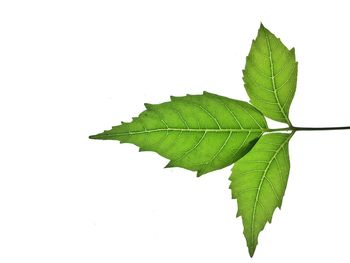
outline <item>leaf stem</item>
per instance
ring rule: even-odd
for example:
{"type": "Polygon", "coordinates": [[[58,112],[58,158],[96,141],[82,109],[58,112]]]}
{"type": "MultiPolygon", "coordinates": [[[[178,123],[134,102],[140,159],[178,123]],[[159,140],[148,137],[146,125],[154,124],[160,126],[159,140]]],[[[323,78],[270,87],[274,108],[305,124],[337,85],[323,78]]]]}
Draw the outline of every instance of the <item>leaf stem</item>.
{"type": "Polygon", "coordinates": [[[266,132],[284,131],[294,131],[292,132],[301,131],[320,131],[337,130],[345,130],[350,129],[350,126],[329,127],[296,127],[293,126],[285,128],[267,129],[266,132]]]}
{"type": "Polygon", "coordinates": [[[339,127],[291,127],[292,130],[299,131],[317,131],[334,130],[345,130],[350,129],[350,126],[341,126],[339,127]]]}

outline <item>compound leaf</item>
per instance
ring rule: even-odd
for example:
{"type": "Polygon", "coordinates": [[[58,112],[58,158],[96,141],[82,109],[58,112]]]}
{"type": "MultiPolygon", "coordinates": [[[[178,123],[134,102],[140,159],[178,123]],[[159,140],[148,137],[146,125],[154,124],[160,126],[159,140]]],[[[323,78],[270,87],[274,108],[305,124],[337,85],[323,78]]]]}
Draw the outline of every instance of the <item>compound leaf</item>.
{"type": "Polygon", "coordinates": [[[250,255],[253,256],[258,242],[258,235],[264,228],[266,222],[271,222],[273,213],[276,207],[281,207],[282,201],[285,191],[289,174],[290,164],[288,150],[288,143],[293,134],[281,133],[270,133],[262,136],[249,153],[248,153],[235,164],[232,170],[230,190],[232,190],[232,197],[237,199],[238,207],[237,216],[242,216],[245,236],[250,255]]]}
{"type": "Polygon", "coordinates": [[[292,126],[288,116],[291,103],[295,93],[297,81],[297,63],[295,57],[295,52],[294,47],[290,50],[273,34],[261,24],[257,37],[253,42],[249,54],[246,59],[245,69],[243,72],[243,78],[246,90],[250,98],[252,104],[256,107],[266,116],[274,120],[285,123],[292,126]]]}
{"type": "Polygon", "coordinates": [[[201,95],[189,95],[182,97],[171,97],[171,101],[156,105],[145,104],[146,110],[131,122],[122,124],[102,133],[89,137],[93,139],[118,140],[123,143],[131,143],[140,147],[140,151],[153,151],[170,160],[167,167],[181,167],[197,172],[197,176],[228,166],[239,159],[250,150],[267,127],[264,116],[255,108],[248,103],[205,92],[201,95]]]}

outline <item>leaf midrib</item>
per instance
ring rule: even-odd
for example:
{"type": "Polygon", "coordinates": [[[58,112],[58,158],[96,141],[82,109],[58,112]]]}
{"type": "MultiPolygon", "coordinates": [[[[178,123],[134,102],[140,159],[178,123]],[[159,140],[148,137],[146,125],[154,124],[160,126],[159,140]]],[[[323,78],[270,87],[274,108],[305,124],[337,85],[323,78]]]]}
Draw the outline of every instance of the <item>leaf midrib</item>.
{"type": "Polygon", "coordinates": [[[113,136],[120,135],[118,136],[128,135],[147,134],[145,133],[162,132],[177,131],[184,132],[219,132],[245,132],[243,133],[250,132],[257,132],[261,133],[267,131],[269,131],[269,129],[263,129],[259,128],[253,129],[216,129],[218,128],[212,129],[206,129],[200,128],[202,129],[197,129],[189,128],[191,129],[186,128],[182,129],[183,128],[162,128],[160,129],[153,129],[138,131],[133,131],[120,133],[116,133],[104,134],[104,136],[113,136]]]}

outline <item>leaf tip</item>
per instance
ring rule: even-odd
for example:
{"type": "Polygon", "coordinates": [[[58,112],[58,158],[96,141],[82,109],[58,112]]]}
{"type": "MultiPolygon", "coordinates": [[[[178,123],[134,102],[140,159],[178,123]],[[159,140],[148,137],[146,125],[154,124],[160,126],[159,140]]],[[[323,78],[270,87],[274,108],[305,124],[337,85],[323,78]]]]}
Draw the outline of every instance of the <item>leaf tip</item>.
{"type": "Polygon", "coordinates": [[[256,247],[257,246],[253,245],[248,248],[250,257],[252,258],[254,255],[256,247]]]}
{"type": "Polygon", "coordinates": [[[264,23],[260,22],[260,26],[259,29],[261,30],[265,30],[267,28],[262,24],[264,23]]]}
{"type": "Polygon", "coordinates": [[[260,23],[260,28],[259,26],[258,35],[259,33],[272,34],[264,25],[265,24],[260,23]]]}
{"type": "Polygon", "coordinates": [[[105,132],[94,135],[90,135],[89,138],[89,139],[98,140],[102,140],[106,139],[105,135],[107,134],[105,132]]]}
{"type": "Polygon", "coordinates": [[[99,139],[98,136],[99,135],[91,135],[87,138],[92,139],[99,139]]]}

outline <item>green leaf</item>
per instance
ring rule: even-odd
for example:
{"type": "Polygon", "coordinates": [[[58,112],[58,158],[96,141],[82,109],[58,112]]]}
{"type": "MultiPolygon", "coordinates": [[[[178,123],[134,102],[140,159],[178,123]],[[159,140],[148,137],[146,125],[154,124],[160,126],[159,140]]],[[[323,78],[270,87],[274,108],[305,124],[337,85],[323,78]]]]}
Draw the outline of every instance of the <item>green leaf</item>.
{"type": "Polygon", "coordinates": [[[271,134],[263,135],[248,154],[247,154],[235,164],[232,170],[230,190],[232,190],[232,197],[237,199],[238,207],[237,217],[242,216],[245,236],[250,255],[253,256],[255,250],[258,243],[258,235],[264,228],[266,222],[271,222],[273,213],[276,207],[280,208],[287,184],[290,166],[288,150],[288,143],[293,134],[281,133],[273,133],[271,134]]]}
{"type": "Polygon", "coordinates": [[[170,160],[166,167],[181,167],[197,172],[197,176],[228,166],[239,159],[250,150],[257,140],[267,128],[266,120],[260,112],[248,103],[205,92],[201,95],[189,95],[182,97],[171,97],[171,101],[156,105],[145,104],[147,110],[142,113],[130,123],[124,123],[98,135],[89,136],[93,139],[118,140],[123,143],[131,143],[140,147],[140,151],[153,151],[170,160]]]}
{"type": "Polygon", "coordinates": [[[288,116],[291,103],[295,94],[297,79],[297,63],[295,59],[295,52],[294,48],[290,50],[273,34],[261,24],[257,37],[253,42],[248,56],[247,56],[245,69],[243,72],[243,78],[246,90],[251,100],[251,103],[261,111],[266,116],[274,120],[285,123],[292,126],[288,116]]]}

